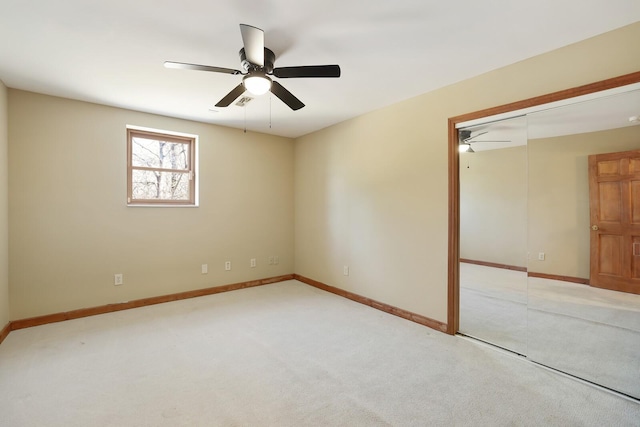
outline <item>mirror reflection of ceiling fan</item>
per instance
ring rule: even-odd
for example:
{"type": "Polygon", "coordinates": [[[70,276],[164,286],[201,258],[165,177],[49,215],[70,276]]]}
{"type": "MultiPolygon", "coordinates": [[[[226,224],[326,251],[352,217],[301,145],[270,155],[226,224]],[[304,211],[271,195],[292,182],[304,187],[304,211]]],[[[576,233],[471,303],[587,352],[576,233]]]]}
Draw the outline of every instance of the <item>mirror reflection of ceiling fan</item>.
{"type": "Polygon", "coordinates": [[[459,152],[466,152],[473,153],[475,152],[470,144],[477,143],[508,143],[513,142],[510,140],[476,140],[476,138],[489,133],[488,131],[480,132],[474,135],[473,136],[472,131],[468,130],[459,130],[459,152]]]}

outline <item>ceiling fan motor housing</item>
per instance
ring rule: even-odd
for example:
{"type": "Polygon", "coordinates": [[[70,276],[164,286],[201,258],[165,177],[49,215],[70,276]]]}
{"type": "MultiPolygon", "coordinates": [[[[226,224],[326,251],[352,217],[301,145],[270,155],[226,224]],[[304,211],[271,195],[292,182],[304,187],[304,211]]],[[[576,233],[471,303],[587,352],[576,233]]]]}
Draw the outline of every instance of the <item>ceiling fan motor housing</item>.
{"type": "Polygon", "coordinates": [[[471,135],[471,131],[467,130],[460,130],[459,133],[459,142],[466,142],[467,139],[470,139],[471,135]]]}
{"type": "Polygon", "coordinates": [[[264,65],[265,66],[261,67],[248,61],[246,57],[245,49],[243,47],[239,52],[240,57],[241,61],[241,64],[245,71],[250,72],[248,71],[261,70],[268,74],[272,74],[274,69],[275,55],[271,50],[265,47],[264,50],[264,65]]]}

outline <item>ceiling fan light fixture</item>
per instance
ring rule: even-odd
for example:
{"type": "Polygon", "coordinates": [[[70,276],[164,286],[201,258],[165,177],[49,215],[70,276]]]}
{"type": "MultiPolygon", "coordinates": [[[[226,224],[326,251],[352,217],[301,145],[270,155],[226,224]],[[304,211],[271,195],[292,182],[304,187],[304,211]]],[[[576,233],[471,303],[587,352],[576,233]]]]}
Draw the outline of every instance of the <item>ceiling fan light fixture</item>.
{"type": "Polygon", "coordinates": [[[460,144],[459,145],[459,152],[473,152],[473,151],[470,144],[468,143],[462,143],[460,144]]]}
{"type": "Polygon", "coordinates": [[[270,90],[272,82],[270,78],[265,75],[255,73],[257,74],[249,74],[243,78],[243,83],[246,89],[251,93],[256,96],[264,94],[270,90]]]}

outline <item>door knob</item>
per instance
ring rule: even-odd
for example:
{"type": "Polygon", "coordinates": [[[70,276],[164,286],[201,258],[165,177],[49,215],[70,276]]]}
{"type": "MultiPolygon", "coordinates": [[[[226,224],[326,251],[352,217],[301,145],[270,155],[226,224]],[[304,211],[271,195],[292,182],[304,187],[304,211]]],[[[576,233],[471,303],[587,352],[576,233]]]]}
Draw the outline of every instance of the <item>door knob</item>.
{"type": "Polygon", "coordinates": [[[593,225],[592,224],[591,229],[595,231],[599,230],[599,227],[597,225],[593,225]]]}

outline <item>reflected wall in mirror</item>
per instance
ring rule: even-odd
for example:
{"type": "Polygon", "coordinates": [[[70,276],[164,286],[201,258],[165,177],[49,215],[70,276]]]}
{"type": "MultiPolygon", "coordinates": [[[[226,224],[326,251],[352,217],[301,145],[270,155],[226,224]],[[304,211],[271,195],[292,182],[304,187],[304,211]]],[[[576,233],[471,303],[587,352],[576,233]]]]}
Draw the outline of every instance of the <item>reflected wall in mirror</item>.
{"type": "Polygon", "coordinates": [[[461,129],[459,133],[461,146],[471,150],[460,153],[460,311],[459,332],[521,354],[526,354],[527,282],[526,272],[527,260],[527,154],[526,117],[513,119],[461,129]]]}

